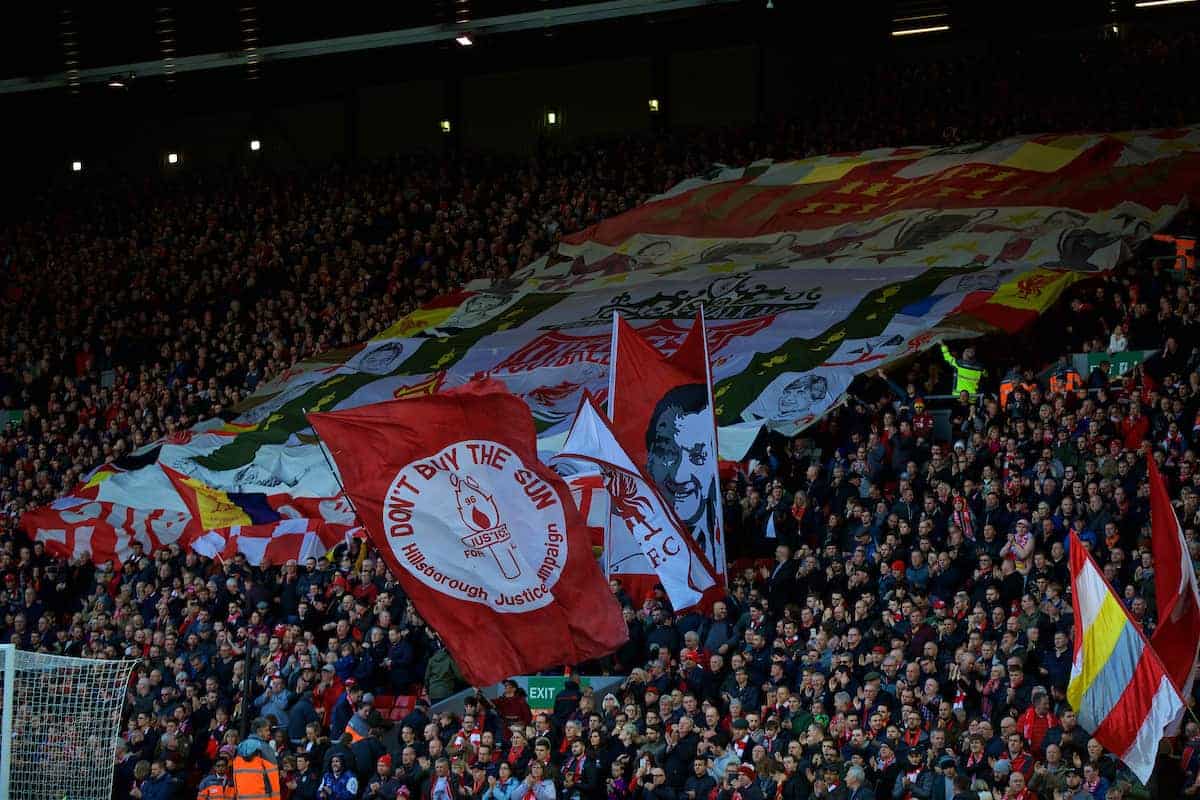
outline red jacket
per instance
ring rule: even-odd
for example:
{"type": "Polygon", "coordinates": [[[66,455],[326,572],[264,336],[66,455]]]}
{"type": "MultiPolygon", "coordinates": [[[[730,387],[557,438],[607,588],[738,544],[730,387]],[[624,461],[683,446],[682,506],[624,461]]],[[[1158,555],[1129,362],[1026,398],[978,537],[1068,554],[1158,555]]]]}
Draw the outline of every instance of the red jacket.
{"type": "Polygon", "coordinates": [[[1139,450],[1143,438],[1149,430],[1150,424],[1148,417],[1140,414],[1137,418],[1127,417],[1121,420],[1119,427],[1125,449],[1139,450]]]}
{"type": "Polygon", "coordinates": [[[1031,751],[1035,754],[1041,754],[1045,736],[1049,729],[1059,724],[1057,717],[1050,711],[1044,716],[1038,716],[1032,705],[1018,718],[1017,729],[1031,746],[1031,751]]]}

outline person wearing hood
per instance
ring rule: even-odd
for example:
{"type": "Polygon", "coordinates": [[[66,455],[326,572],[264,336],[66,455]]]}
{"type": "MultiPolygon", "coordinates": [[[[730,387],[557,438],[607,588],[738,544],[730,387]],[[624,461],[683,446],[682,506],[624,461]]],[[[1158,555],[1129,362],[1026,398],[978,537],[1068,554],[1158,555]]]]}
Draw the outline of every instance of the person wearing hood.
{"type": "Polygon", "coordinates": [[[233,778],[237,796],[243,800],[281,800],[281,784],[277,757],[273,746],[270,741],[270,723],[260,716],[252,722],[252,733],[237,748],[237,754],[233,762],[233,778]]]}
{"type": "Polygon", "coordinates": [[[356,777],[347,767],[347,757],[338,753],[332,756],[329,771],[324,775],[318,793],[318,800],[355,800],[358,793],[358,781],[356,777]]]}

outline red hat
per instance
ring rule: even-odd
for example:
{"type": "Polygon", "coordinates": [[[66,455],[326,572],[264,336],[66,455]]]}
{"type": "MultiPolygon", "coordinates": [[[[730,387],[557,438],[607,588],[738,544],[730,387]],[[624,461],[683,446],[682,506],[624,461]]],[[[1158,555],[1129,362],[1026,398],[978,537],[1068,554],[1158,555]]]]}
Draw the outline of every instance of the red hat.
{"type": "Polygon", "coordinates": [[[392,759],[390,755],[386,753],[378,757],[377,764],[381,764],[385,765],[390,768],[392,765],[392,759]]]}
{"type": "Polygon", "coordinates": [[[353,677],[349,677],[343,681],[343,685],[348,688],[356,686],[357,681],[353,677]]]}
{"type": "Polygon", "coordinates": [[[681,659],[688,659],[698,663],[699,661],[699,653],[693,649],[686,649],[681,652],[681,659]]]}
{"type": "Polygon", "coordinates": [[[934,600],[932,605],[934,609],[943,609],[947,607],[945,601],[939,598],[939,599],[934,600]]]}
{"type": "Polygon", "coordinates": [[[905,571],[905,561],[897,559],[891,563],[891,567],[893,571],[903,574],[905,571]]]}
{"type": "Polygon", "coordinates": [[[744,764],[739,767],[738,771],[739,775],[747,778],[752,781],[756,779],[756,773],[754,768],[748,764],[744,764]]]}

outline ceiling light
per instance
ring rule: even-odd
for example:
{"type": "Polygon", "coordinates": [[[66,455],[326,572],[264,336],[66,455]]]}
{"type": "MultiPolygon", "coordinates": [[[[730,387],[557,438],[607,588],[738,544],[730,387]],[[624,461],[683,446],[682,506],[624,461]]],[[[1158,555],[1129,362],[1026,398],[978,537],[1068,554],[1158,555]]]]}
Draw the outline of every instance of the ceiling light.
{"type": "Polygon", "coordinates": [[[559,124],[559,116],[557,112],[553,110],[546,111],[545,119],[548,126],[555,126],[559,124]]]}
{"type": "Polygon", "coordinates": [[[440,130],[443,134],[447,134],[451,132],[452,127],[450,119],[442,119],[439,123],[440,130]]]}
{"type": "Polygon", "coordinates": [[[107,87],[113,89],[121,89],[126,88],[126,84],[123,78],[118,75],[110,78],[107,83],[107,87]]]}
{"type": "Polygon", "coordinates": [[[73,172],[81,172],[83,168],[83,164],[82,161],[76,160],[71,163],[71,168],[73,172]]]}
{"type": "Polygon", "coordinates": [[[250,150],[256,152],[261,150],[261,141],[257,139],[252,139],[249,144],[250,150]]]}
{"type": "Polygon", "coordinates": [[[456,37],[455,41],[461,46],[468,47],[473,45],[473,41],[472,37],[468,34],[464,33],[456,37]]]}
{"type": "Polygon", "coordinates": [[[653,113],[659,112],[660,108],[660,101],[656,98],[649,98],[648,103],[649,111],[653,113]]]}
{"type": "Polygon", "coordinates": [[[173,165],[177,165],[180,161],[180,155],[175,152],[170,152],[167,156],[167,163],[173,165]]]}
{"type": "Polygon", "coordinates": [[[1196,0],[1138,0],[1133,4],[1139,8],[1144,8],[1180,4],[1194,2],[1196,0]]]}
{"type": "Polygon", "coordinates": [[[948,31],[950,30],[950,25],[938,25],[926,27],[894,30],[890,33],[894,37],[914,35],[948,31]]]}

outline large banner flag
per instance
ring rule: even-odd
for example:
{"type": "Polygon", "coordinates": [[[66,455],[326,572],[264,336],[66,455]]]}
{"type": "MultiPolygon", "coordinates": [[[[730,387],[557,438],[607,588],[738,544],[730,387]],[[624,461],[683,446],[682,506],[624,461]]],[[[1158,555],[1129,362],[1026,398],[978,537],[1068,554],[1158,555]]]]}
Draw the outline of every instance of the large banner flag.
{"type": "MultiPolygon", "coordinates": [[[[1153,458],[1148,456],[1147,465],[1150,486],[1151,544],[1153,554],[1157,617],[1157,625],[1151,643],[1184,698],[1191,697],[1198,652],[1200,654],[1200,598],[1193,563],[1179,520],[1171,504],[1165,484],[1153,458]]],[[[1170,732],[1175,733],[1183,717],[1179,717],[1170,732]]]]}
{"type": "MultiPolygon", "coordinates": [[[[628,456],[589,394],[585,395],[561,452],[552,462],[570,471],[579,464],[599,468],[609,511],[603,555],[604,574],[619,579],[632,597],[640,603],[660,582],[674,609],[680,611],[702,604],[705,593],[721,586],[711,566],[675,512],[674,507],[662,497],[644,471],[628,456]]],[[[592,500],[589,505],[597,508],[602,503],[592,500]]]]}
{"type": "MultiPolygon", "coordinates": [[[[669,355],[682,347],[703,307],[712,378],[712,403],[722,453],[736,425],[753,433],[765,425],[788,436],[813,424],[837,404],[857,376],[913,356],[945,339],[1017,330],[1033,321],[1078,280],[1113,268],[1188,205],[1200,201],[1200,126],[1150,131],[1032,135],[945,147],[891,147],[791,161],[761,161],[690,178],[636,208],[565,237],[556,250],[501,281],[480,280],[430,301],[369,341],[316,355],[264,380],[230,420],[210,420],[147,445],[71,496],[138,510],[190,513],[157,462],[224,492],[313,499],[337,497],[339,490],[305,414],[436,394],[485,376],[501,381],[531,408],[541,441],[562,440],[585,391],[601,398],[608,388],[612,315],[618,311],[657,352],[669,355]]],[[[25,530],[67,531],[71,523],[41,508],[24,523],[25,530]]],[[[122,530],[126,538],[142,535],[133,525],[122,530]]]]}
{"type": "Polygon", "coordinates": [[[614,435],[625,452],[654,483],[663,499],[670,503],[722,585],[725,581],[726,559],[717,447],[717,431],[713,413],[711,376],[702,310],[695,318],[686,338],[674,353],[664,356],[618,314],[614,312],[612,351],[609,374],[608,407],[614,435]]]}
{"type": "Polygon", "coordinates": [[[321,557],[345,538],[345,534],[353,529],[345,525],[326,523],[320,515],[300,512],[274,498],[259,494],[241,495],[215,489],[164,466],[164,470],[190,511],[185,538],[187,546],[204,556],[229,560],[239,553],[253,566],[281,565],[292,559],[302,563],[310,557],[321,557]]]}
{"type": "Polygon", "coordinates": [[[1116,754],[1144,784],[1148,784],[1163,733],[1185,710],[1178,690],[1155,651],[1146,641],[1141,630],[1108,584],[1078,537],[1073,532],[1070,536],[1070,565],[1074,622],[1074,658],[1068,688],[1068,700],[1077,713],[1080,725],[1108,750],[1116,754]]]}
{"type": "Polygon", "coordinates": [[[527,405],[493,382],[481,382],[444,395],[379,403],[352,410],[310,414],[312,425],[327,445],[368,535],[424,619],[439,633],[467,680],[478,687],[561,664],[571,665],[608,655],[627,640],[627,626],[594,559],[583,520],[561,478],[537,459],[535,431],[527,405]]]}

